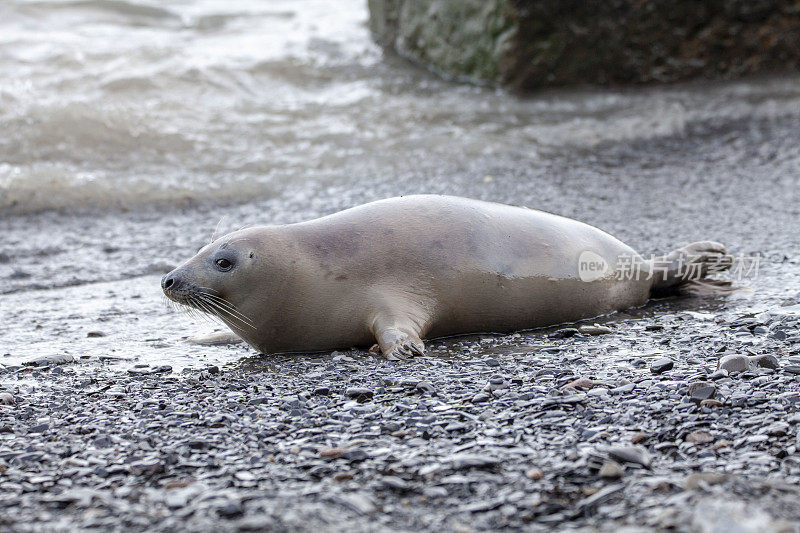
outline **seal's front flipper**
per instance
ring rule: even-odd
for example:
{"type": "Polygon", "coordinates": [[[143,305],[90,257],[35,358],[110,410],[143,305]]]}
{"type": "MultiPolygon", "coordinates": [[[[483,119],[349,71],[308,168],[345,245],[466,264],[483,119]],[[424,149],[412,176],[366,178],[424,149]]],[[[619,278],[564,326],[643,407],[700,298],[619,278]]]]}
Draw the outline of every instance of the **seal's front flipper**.
{"type": "Polygon", "coordinates": [[[235,334],[231,332],[217,332],[209,334],[193,336],[188,338],[187,342],[193,344],[209,346],[219,345],[236,344],[243,342],[244,341],[235,334]]]}
{"type": "Polygon", "coordinates": [[[418,355],[424,355],[425,351],[424,344],[412,322],[384,317],[376,317],[371,328],[384,357],[388,360],[406,359],[418,355]]]}
{"type": "Polygon", "coordinates": [[[652,265],[653,283],[651,291],[655,294],[682,293],[702,294],[702,287],[708,287],[708,293],[730,292],[730,282],[708,279],[708,276],[729,270],[733,263],[733,257],[727,253],[725,246],[719,243],[711,241],[702,241],[689,244],[662,257],[654,258],[652,265]]]}

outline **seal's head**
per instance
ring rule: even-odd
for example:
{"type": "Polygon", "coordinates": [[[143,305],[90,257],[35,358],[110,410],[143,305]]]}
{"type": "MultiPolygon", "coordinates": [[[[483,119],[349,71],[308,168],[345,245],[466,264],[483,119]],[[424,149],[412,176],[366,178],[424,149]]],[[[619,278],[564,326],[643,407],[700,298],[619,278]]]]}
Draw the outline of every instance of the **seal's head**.
{"type": "Polygon", "coordinates": [[[252,282],[257,270],[254,266],[256,259],[255,243],[240,232],[236,232],[219,239],[202,248],[196,255],[163,277],[161,281],[162,290],[170,300],[218,317],[231,327],[238,330],[254,327],[253,322],[237,305],[243,287],[252,286],[252,282]]]}

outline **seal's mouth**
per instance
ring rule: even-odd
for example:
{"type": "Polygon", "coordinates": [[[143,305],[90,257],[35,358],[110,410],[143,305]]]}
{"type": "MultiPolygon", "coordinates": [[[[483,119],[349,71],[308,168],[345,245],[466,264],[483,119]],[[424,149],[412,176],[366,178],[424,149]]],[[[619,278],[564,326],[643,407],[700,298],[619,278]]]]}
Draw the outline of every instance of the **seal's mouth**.
{"type": "Polygon", "coordinates": [[[174,289],[168,288],[164,288],[163,291],[166,297],[170,300],[179,304],[193,308],[204,312],[208,312],[199,305],[201,295],[201,291],[194,287],[191,286],[174,289]]]}
{"type": "Polygon", "coordinates": [[[252,320],[238,309],[235,305],[218,294],[212,289],[195,285],[182,279],[173,271],[162,279],[161,286],[166,297],[172,301],[186,307],[218,318],[230,326],[237,329],[257,329],[252,320]]]}

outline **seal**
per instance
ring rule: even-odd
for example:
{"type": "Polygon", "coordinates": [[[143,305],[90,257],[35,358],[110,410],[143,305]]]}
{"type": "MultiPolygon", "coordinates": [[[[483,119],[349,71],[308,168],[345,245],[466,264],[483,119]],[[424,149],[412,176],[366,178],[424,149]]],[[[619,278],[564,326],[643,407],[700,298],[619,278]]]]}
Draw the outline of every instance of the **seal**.
{"type": "Polygon", "coordinates": [[[471,333],[506,332],[577,321],[644,304],[652,294],[688,291],[714,281],[706,278],[713,272],[728,269],[732,261],[722,244],[709,241],[693,243],[664,256],[645,259],[624,243],[599,229],[571,219],[536,210],[450,196],[416,195],[380,200],[307,222],[246,228],[218,238],[162,279],[162,289],[169,299],[218,317],[249,345],[264,353],[320,351],[376,344],[387,359],[400,359],[424,353],[423,339],[471,333]]]}

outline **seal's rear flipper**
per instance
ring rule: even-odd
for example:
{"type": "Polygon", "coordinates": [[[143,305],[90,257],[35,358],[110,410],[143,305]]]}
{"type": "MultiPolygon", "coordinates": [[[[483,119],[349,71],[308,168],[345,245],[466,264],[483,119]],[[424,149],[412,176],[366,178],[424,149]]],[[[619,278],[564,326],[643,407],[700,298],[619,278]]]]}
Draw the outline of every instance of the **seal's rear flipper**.
{"type": "Polygon", "coordinates": [[[193,344],[209,346],[219,345],[236,344],[243,342],[244,341],[231,331],[227,332],[217,332],[209,334],[193,336],[188,338],[187,342],[193,344]]]}
{"type": "Polygon", "coordinates": [[[676,293],[681,295],[698,296],[725,296],[741,291],[747,290],[742,287],[737,287],[733,285],[731,281],[711,279],[702,279],[704,280],[690,281],[680,284],[672,289],[676,293]]]}
{"type": "Polygon", "coordinates": [[[651,290],[653,295],[682,294],[703,295],[731,293],[733,289],[730,282],[713,279],[708,276],[729,270],[733,263],[733,256],[728,254],[724,245],[711,241],[702,241],[689,244],[664,256],[655,258],[652,263],[653,284],[651,290]]]}

